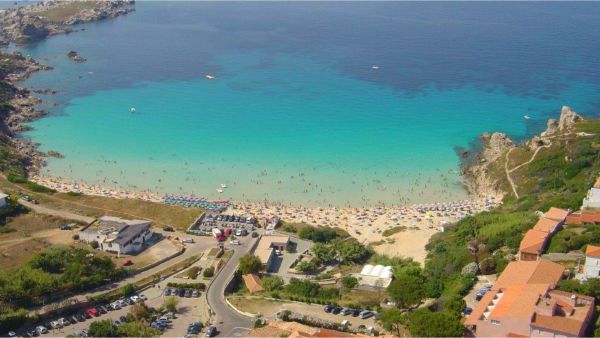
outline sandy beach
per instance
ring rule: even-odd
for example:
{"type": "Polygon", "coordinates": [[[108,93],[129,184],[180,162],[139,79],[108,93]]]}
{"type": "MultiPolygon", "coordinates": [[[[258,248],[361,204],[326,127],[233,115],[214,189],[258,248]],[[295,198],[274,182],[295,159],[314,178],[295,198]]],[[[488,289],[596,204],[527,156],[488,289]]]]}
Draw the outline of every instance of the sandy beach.
{"type": "MultiPolygon", "coordinates": [[[[432,235],[442,230],[442,226],[448,226],[467,216],[496,207],[501,201],[502,196],[490,195],[460,201],[426,204],[417,204],[401,206],[355,207],[310,207],[264,202],[240,202],[232,201],[226,213],[238,215],[252,215],[262,221],[277,217],[286,222],[297,223],[305,223],[316,226],[340,227],[365,244],[373,243],[376,252],[392,256],[412,257],[415,261],[423,263],[426,255],[425,246],[432,235]],[[399,231],[387,237],[383,235],[385,230],[401,227],[399,231]]],[[[130,198],[162,203],[163,195],[149,191],[136,191],[108,188],[97,185],[46,176],[33,176],[30,180],[61,192],[76,192],[84,194],[123,199],[130,198]]]]}

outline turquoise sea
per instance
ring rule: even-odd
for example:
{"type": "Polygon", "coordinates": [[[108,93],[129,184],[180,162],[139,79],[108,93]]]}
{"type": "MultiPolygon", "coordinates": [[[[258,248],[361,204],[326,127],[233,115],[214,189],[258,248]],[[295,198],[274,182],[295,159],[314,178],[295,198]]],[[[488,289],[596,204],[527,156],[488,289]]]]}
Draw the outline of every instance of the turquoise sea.
{"type": "Polygon", "coordinates": [[[481,132],[502,130],[518,140],[543,130],[548,117],[557,117],[563,104],[591,117],[600,111],[600,28],[600,3],[363,2],[137,2],[134,14],[80,27],[84,30],[24,47],[23,51],[54,67],[52,71],[36,74],[22,85],[34,88],[59,88],[59,94],[46,97],[51,115],[31,124],[34,130],[24,135],[40,143],[42,150],[57,150],[66,156],[62,159],[51,159],[44,171],[51,175],[122,187],[223,198],[278,201],[297,204],[376,205],[452,200],[466,197],[460,182],[458,148],[472,148],[481,132]],[[89,61],[78,65],[65,57],[68,50],[76,50],[89,61]],[[229,186],[221,195],[216,190],[222,182],[229,186]]]}

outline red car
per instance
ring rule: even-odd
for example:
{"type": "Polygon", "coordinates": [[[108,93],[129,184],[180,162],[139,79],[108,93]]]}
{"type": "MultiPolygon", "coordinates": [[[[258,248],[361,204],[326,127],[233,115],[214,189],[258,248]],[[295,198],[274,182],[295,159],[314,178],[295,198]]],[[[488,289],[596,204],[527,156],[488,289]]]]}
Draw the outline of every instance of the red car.
{"type": "Polygon", "coordinates": [[[124,261],[123,264],[125,266],[129,266],[133,264],[134,263],[130,260],[128,259],[124,261]]]}
{"type": "Polygon", "coordinates": [[[98,317],[100,315],[97,309],[93,308],[89,308],[87,309],[86,309],[85,313],[86,313],[91,316],[98,317]]]}

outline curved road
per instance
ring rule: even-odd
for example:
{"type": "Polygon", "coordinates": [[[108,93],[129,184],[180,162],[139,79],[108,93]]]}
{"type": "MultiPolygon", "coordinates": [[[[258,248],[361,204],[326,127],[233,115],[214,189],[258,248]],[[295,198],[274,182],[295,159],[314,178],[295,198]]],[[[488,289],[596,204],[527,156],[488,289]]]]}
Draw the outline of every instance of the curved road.
{"type": "Polygon", "coordinates": [[[209,285],[206,294],[207,302],[214,315],[213,325],[217,327],[220,336],[229,337],[245,337],[254,324],[255,319],[240,314],[228,306],[224,299],[225,288],[237,269],[240,257],[247,253],[258,239],[248,236],[248,241],[243,241],[241,245],[236,247],[232,256],[209,285]]]}

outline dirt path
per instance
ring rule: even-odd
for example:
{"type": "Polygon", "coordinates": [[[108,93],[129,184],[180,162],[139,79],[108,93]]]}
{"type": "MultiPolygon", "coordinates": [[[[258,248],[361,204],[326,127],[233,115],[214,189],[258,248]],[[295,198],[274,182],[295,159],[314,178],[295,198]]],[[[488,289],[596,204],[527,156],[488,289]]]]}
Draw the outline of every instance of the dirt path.
{"type": "Polygon", "coordinates": [[[66,211],[53,209],[26,201],[22,199],[18,199],[18,203],[29,209],[30,209],[37,213],[42,214],[60,217],[66,219],[84,223],[89,224],[96,220],[95,218],[81,215],[66,211]]]}
{"type": "Polygon", "coordinates": [[[516,166],[511,169],[508,169],[509,156],[514,148],[509,149],[505,156],[505,169],[506,177],[511,187],[514,194],[517,199],[519,198],[517,191],[517,186],[512,179],[510,175],[511,173],[528,164],[535,160],[535,158],[539,152],[543,148],[548,148],[552,145],[551,141],[549,144],[542,146],[538,146],[529,160],[516,166]]]}

